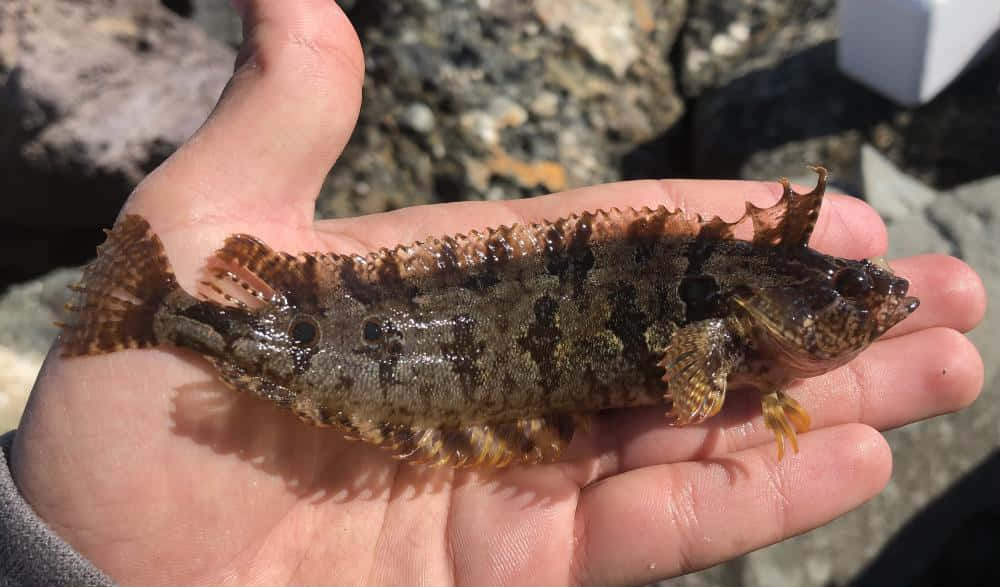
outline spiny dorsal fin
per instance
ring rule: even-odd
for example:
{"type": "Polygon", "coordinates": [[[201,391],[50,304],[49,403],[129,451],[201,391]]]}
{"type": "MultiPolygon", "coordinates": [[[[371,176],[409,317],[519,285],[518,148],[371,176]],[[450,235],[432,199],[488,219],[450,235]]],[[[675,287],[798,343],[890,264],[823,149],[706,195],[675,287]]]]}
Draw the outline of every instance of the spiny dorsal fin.
{"type": "Polygon", "coordinates": [[[434,237],[370,254],[357,267],[359,276],[373,284],[382,283],[387,277],[402,279],[432,276],[440,278],[450,273],[458,280],[478,271],[503,265],[515,259],[535,254],[562,253],[590,244],[615,240],[696,237],[724,240],[736,238],[737,230],[749,222],[753,228],[752,242],[773,246],[790,247],[806,246],[816,222],[825,189],[827,172],[822,166],[811,166],[818,175],[817,186],[807,194],[794,193],[787,179],[782,179],[783,193],[778,202],[768,208],[759,208],[748,202],[744,215],[733,223],[716,216],[705,218],[660,206],[656,208],[599,210],[572,215],[552,221],[504,226],[445,237],[434,237]]]}
{"type": "Polygon", "coordinates": [[[808,246],[808,242],[817,221],[826,185],[827,170],[820,166],[809,166],[818,176],[816,185],[813,190],[805,194],[800,194],[792,190],[789,180],[785,177],[779,180],[783,188],[782,196],[776,204],[767,208],[758,208],[747,202],[746,214],[737,223],[747,217],[751,218],[754,228],[753,242],[757,243],[790,248],[808,246]]]}
{"type": "Polygon", "coordinates": [[[294,255],[276,251],[255,237],[243,233],[228,237],[224,244],[209,261],[206,270],[210,279],[202,283],[201,295],[224,304],[233,305],[245,304],[253,308],[261,301],[280,301],[301,306],[317,306],[321,289],[329,282],[320,276],[330,275],[328,271],[321,271],[321,266],[327,266],[340,257],[333,255],[307,254],[294,255]],[[234,289],[231,284],[236,284],[240,289],[234,289]]]}
{"type": "Polygon", "coordinates": [[[617,240],[638,240],[697,237],[718,240],[734,239],[739,229],[748,224],[753,226],[752,241],[767,246],[793,247],[806,246],[816,222],[826,183],[826,169],[814,165],[819,181],[810,193],[800,194],[793,191],[787,179],[781,180],[784,190],[778,202],[765,209],[748,203],[744,215],[732,223],[715,216],[707,218],[660,206],[656,208],[600,210],[571,215],[557,220],[497,227],[444,237],[433,237],[391,249],[383,248],[367,255],[344,256],[320,253],[292,255],[275,251],[253,236],[235,234],[227,240],[214,259],[216,274],[205,286],[204,295],[230,305],[246,304],[253,308],[254,299],[269,299],[277,294],[288,303],[304,304],[315,303],[322,288],[341,285],[359,299],[373,300],[397,287],[406,288],[409,281],[432,278],[442,285],[457,285],[481,273],[500,269],[507,263],[524,257],[571,254],[592,244],[617,240]],[[224,288],[227,281],[238,285],[248,296],[224,288]]]}

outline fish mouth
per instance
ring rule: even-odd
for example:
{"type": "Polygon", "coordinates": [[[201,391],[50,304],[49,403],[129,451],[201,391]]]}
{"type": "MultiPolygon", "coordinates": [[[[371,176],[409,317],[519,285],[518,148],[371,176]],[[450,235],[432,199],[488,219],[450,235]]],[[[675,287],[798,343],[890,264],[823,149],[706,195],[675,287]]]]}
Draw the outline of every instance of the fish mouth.
{"type": "Polygon", "coordinates": [[[914,312],[920,306],[920,301],[918,298],[910,296],[902,299],[896,309],[894,315],[899,316],[899,320],[902,320],[914,312]]]}
{"type": "Polygon", "coordinates": [[[910,296],[901,298],[895,306],[889,313],[885,320],[885,324],[878,331],[879,336],[901,322],[916,310],[920,304],[920,299],[910,296]]]}

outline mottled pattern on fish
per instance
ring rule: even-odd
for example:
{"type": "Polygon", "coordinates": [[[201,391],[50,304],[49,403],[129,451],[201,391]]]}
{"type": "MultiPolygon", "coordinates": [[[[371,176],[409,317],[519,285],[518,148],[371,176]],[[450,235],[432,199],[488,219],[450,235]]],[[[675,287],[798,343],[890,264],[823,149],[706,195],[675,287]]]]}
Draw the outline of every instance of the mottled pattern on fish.
{"type": "Polygon", "coordinates": [[[82,278],[62,340],[64,355],[82,355],[164,344],[194,349],[212,360],[224,382],[289,409],[309,423],[339,427],[346,435],[391,448],[398,455],[418,462],[498,466],[554,460],[591,413],[610,408],[663,404],[673,425],[701,422],[721,409],[727,387],[746,383],[760,390],[765,420],[778,439],[779,459],[786,440],[797,450],[795,432],[808,429],[809,417],[782,389],[793,379],[813,376],[843,364],[916,308],[918,300],[906,296],[907,283],[879,264],[829,257],[806,247],[821,206],[826,171],[816,167],[820,182],[810,194],[795,194],[785,179],[782,199],[769,209],[752,206],[734,223],[664,209],[591,211],[555,221],[504,227],[427,240],[362,256],[279,253],[249,235],[232,235],[210,261],[197,298],[177,287],[162,246],[143,218],[127,215],[113,230],[82,278]],[[744,224],[752,225],[752,239],[740,240],[733,235],[744,224]]]}

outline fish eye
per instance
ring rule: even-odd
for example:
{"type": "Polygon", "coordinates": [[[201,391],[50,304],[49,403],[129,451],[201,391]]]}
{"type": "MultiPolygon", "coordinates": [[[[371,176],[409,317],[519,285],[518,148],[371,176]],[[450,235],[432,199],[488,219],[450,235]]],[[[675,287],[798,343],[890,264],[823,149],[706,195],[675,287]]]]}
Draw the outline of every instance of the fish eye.
{"type": "Polygon", "coordinates": [[[362,334],[366,343],[377,343],[383,338],[384,332],[381,324],[376,319],[369,319],[364,322],[362,334]]]}
{"type": "Polygon", "coordinates": [[[866,273],[860,270],[853,268],[845,268],[836,275],[834,281],[834,287],[842,296],[849,297],[854,297],[866,294],[872,289],[872,285],[871,281],[866,273]]]}
{"type": "Polygon", "coordinates": [[[318,339],[319,331],[319,327],[311,318],[303,317],[299,317],[294,320],[288,332],[294,341],[304,345],[311,345],[318,339]]]}

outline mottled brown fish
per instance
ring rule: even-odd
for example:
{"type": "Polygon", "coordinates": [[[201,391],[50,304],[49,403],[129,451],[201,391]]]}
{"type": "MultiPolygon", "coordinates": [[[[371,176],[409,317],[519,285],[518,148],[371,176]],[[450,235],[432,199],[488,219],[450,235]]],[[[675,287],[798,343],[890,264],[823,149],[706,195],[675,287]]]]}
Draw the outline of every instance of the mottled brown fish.
{"type": "Polygon", "coordinates": [[[882,264],[831,257],[806,247],[821,204],[827,171],[817,166],[818,186],[807,194],[794,193],[786,179],[782,199],[769,209],[752,206],[733,224],[664,208],[584,213],[555,221],[505,227],[428,240],[360,256],[279,253],[249,235],[232,235],[210,261],[197,298],[178,288],[160,241],[140,216],[126,216],[114,227],[78,286],[61,342],[64,356],[95,354],[156,345],[182,346],[207,356],[227,384],[287,408],[309,423],[338,427],[348,436],[391,448],[401,458],[440,464],[501,466],[554,460],[591,413],[608,408],[664,404],[674,425],[699,423],[720,411],[728,387],[745,384],[759,389],[766,425],[776,435],[780,459],[787,440],[797,452],[796,433],[809,429],[809,415],[782,390],[793,379],[812,377],[843,364],[916,309],[919,300],[905,296],[909,285],[882,264]],[[753,225],[752,239],[739,241],[733,233],[745,222],[753,225]]]}

